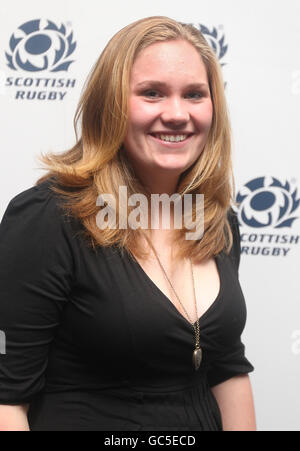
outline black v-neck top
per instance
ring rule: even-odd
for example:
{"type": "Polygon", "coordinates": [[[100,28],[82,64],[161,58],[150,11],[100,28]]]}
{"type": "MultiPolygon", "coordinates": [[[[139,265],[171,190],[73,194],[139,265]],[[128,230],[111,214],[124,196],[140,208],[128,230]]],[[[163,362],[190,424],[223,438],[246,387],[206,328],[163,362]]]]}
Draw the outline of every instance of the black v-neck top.
{"type": "Polygon", "coordinates": [[[210,388],[236,375],[250,372],[254,369],[245,356],[241,336],[246,320],[246,308],[238,277],[240,246],[237,218],[231,210],[229,217],[234,237],[234,244],[229,256],[222,252],[216,258],[220,281],[220,291],[214,302],[200,318],[200,344],[203,350],[203,359],[199,370],[195,371],[191,361],[196,339],[193,327],[154,283],[128,252],[123,253],[116,247],[98,247],[96,251],[88,246],[82,234],[82,226],[78,220],[66,218],[58,206],[57,199],[46,181],[19,194],[9,203],[0,226],[0,329],[6,336],[6,354],[0,354],[0,404],[11,405],[31,403],[28,415],[30,430],[222,430],[220,410],[210,388]]]}

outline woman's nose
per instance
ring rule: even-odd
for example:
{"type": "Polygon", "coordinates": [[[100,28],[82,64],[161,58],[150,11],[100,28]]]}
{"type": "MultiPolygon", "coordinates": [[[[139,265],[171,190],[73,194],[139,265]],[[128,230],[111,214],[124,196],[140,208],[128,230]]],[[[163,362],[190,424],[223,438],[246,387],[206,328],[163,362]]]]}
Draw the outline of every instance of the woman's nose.
{"type": "Polygon", "coordinates": [[[170,123],[179,124],[185,123],[189,121],[190,117],[186,103],[184,99],[176,97],[173,97],[164,102],[162,111],[161,116],[162,121],[166,123],[170,123]]]}

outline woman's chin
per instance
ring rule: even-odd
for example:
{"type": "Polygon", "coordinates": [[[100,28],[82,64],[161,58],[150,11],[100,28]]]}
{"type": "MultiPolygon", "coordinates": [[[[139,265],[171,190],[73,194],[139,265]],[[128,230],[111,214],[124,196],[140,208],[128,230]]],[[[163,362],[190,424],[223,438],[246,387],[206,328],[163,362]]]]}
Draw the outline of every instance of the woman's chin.
{"type": "Polygon", "coordinates": [[[172,159],[155,161],[153,167],[156,169],[165,170],[166,172],[170,172],[180,174],[190,167],[192,164],[192,162],[182,162],[180,163],[177,157],[177,161],[171,160],[172,159]]]}

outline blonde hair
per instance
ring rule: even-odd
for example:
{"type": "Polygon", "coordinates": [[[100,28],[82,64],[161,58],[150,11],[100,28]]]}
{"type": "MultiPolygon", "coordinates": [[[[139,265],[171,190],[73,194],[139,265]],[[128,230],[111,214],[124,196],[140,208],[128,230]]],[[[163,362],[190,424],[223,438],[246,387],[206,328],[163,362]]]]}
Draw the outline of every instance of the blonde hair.
{"type": "Polygon", "coordinates": [[[76,135],[76,144],[70,149],[61,154],[49,153],[40,157],[43,167],[49,170],[47,174],[38,180],[37,184],[53,177],[53,191],[60,194],[63,200],[62,207],[69,214],[82,222],[88,242],[94,247],[116,245],[141,258],[147,256],[139,238],[146,237],[144,229],[99,229],[96,223],[96,216],[99,210],[96,204],[97,196],[102,193],[110,193],[114,195],[118,206],[118,186],[127,186],[128,196],[137,192],[147,194],[121,149],[127,131],[129,87],[131,69],[139,52],[150,45],[160,41],[175,40],[184,40],[193,45],[203,60],[207,73],[213,106],[213,114],[212,123],[206,144],[198,160],[180,176],[177,188],[179,194],[204,194],[205,221],[204,226],[205,233],[201,240],[185,240],[186,228],[174,230],[176,242],[180,244],[176,255],[180,259],[188,256],[198,261],[217,255],[222,250],[228,252],[232,244],[232,236],[227,216],[233,197],[234,186],[232,173],[230,127],[224,90],[224,84],[219,63],[213,51],[199,30],[191,25],[180,23],[167,17],[155,16],[139,20],[121,29],[107,44],[89,75],[75,114],[74,123],[76,135]],[[79,139],[77,130],[79,121],[81,126],[81,136],[79,139]]]}

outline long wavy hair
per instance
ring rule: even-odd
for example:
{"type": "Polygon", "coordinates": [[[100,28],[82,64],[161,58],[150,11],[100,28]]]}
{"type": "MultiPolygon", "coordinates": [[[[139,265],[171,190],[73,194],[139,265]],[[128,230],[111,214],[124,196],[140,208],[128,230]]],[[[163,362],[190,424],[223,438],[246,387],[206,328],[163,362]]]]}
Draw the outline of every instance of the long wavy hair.
{"type": "MultiPolygon", "coordinates": [[[[223,250],[228,253],[232,245],[232,235],[228,220],[228,212],[234,199],[234,185],[231,160],[231,135],[222,74],[219,63],[213,51],[199,30],[191,25],[178,22],[168,17],[155,16],[139,20],[125,27],[113,36],[106,46],[89,74],[78,105],[74,119],[76,143],[71,149],[59,154],[52,153],[42,154],[39,158],[47,173],[35,183],[40,184],[51,177],[53,191],[60,195],[62,207],[67,214],[79,219],[83,226],[84,233],[92,247],[103,246],[117,246],[130,252],[133,257],[145,258],[147,254],[140,238],[147,238],[148,234],[145,229],[122,228],[99,229],[95,220],[99,209],[96,201],[100,193],[110,193],[116,198],[116,214],[119,219],[119,186],[127,186],[128,197],[135,193],[149,194],[137,176],[122,150],[122,146],[126,133],[129,115],[128,99],[131,69],[137,56],[144,48],[160,41],[177,40],[186,40],[198,51],[206,67],[213,107],[213,118],[207,141],[201,154],[191,167],[181,174],[177,186],[177,194],[204,194],[204,236],[197,240],[186,240],[185,233],[191,231],[184,228],[173,230],[177,249],[176,258],[190,257],[199,262],[216,255],[223,250]],[[81,129],[79,138],[77,128],[81,129]]],[[[193,217],[197,217],[194,210],[193,217]]]]}

